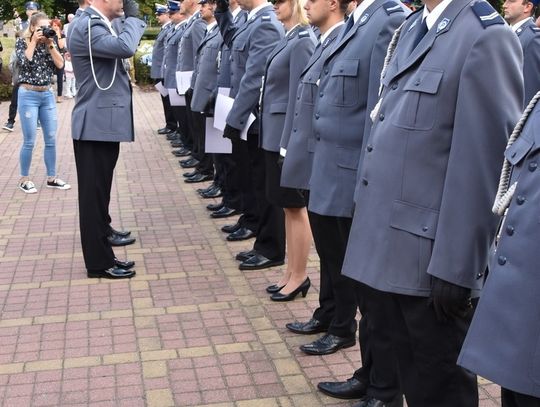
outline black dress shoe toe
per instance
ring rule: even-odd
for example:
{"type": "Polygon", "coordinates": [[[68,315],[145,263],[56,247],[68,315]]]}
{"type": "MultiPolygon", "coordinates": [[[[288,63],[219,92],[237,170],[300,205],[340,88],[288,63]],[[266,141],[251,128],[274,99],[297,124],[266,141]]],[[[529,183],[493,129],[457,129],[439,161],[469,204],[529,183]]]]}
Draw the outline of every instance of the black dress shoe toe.
{"type": "Polygon", "coordinates": [[[190,172],[183,173],[183,177],[188,178],[195,177],[193,176],[197,175],[201,173],[197,170],[194,170],[190,172]]]}
{"type": "Polygon", "coordinates": [[[166,138],[169,142],[170,141],[180,142],[180,138],[177,132],[172,132],[168,134],[167,133],[166,138]]]}
{"type": "Polygon", "coordinates": [[[113,234],[113,235],[108,236],[108,240],[111,245],[116,247],[121,246],[126,246],[132,244],[136,241],[136,238],[130,237],[125,237],[113,234]]]}
{"type": "Polygon", "coordinates": [[[241,226],[238,222],[232,225],[225,225],[220,229],[225,233],[230,233],[230,234],[234,233],[240,229],[241,227],[241,226]]]}
{"type": "Polygon", "coordinates": [[[322,382],[318,383],[318,389],[323,393],[332,397],[343,399],[360,399],[366,395],[367,388],[366,384],[360,381],[354,377],[352,377],[343,382],[322,382]]]}
{"type": "Polygon", "coordinates": [[[218,211],[219,210],[224,207],[224,203],[222,202],[215,204],[208,204],[206,207],[206,209],[212,212],[218,211]]]}
{"type": "Polygon", "coordinates": [[[211,217],[217,219],[229,217],[238,214],[238,211],[234,209],[223,206],[223,207],[218,210],[217,210],[210,214],[211,217]]]}
{"type": "Polygon", "coordinates": [[[291,331],[298,334],[304,334],[308,335],[322,332],[326,332],[328,328],[328,325],[323,324],[315,318],[311,318],[308,322],[301,322],[297,321],[290,323],[286,324],[286,328],[291,331]]]}
{"type": "Polygon", "coordinates": [[[161,135],[165,135],[167,134],[174,133],[175,131],[174,129],[170,129],[170,128],[165,127],[157,130],[157,133],[161,135]]]}
{"type": "Polygon", "coordinates": [[[185,178],[184,181],[186,183],[196,183],[208,181],[213,179],[213,175],[211,174],[205,174],[199,173],[195,175],[194,176],[185,178]]]}
{"type": "Polygon", "coordinates": [[[242,251],[238,253],[235,257],[236,260],[239,261],[243,262],[247,260],[257,254],[257,253],[253,248],[252,250],[246,251],[242,251]]]}
{"type": "Polygon", "coordinates": [[[286,302],[294,300],[300,293],[302,297],[306,297],[308,291],[311,285],[309,277],[307,277],[302,283],[301,285],[291,292],[287,294],[282,293],[281,290],[272,294],[269,299],[276,302],[286,302]]]}
{"type": "Polygon", "coordinates": [[[339,337],[328,333],[313,342],[305,345],[301,345],[300,348],[304,353],[311,355],[326,355],[334,353],[338,350],[354,346],[356,344],[356,340],[354,336],[348,337],[339,337]]]}
{"type": "Polygon", "coordinates": [[[221,188],[217,187],[206,193],[202,193],[200,194],[202,198],[206,199],[217,198],[222,197],[223,195],[221,188]]]}
{"type": "Polygon", "coordinates": [[[256,270],[268,268],[285,264],[283,260],[271,260],[262,255],[257,253],[253,256],[241,263],[240,262],[239,269],[242,270],[256,270]]]}
{"type": "Polygon", "coordinates": [[[192,158],[183,163],[181,161],[180,165],[181,167],[186,169],[191,168],[195,168],[199,163],[199,161],[194,158],[192,158]]]}
{"type": "Polygon", "coordinates": [[[241,227],[240,227],[234,232],[233,232],[226,237],[227,242],[228,241],[240,241],[249,239],[255,237],[256,235],[254,232],[247,228],[241,227]]]}
{"type": "Polygon", "coordinates": [[[87,273],[88,278],[101,278],[116,279],[120,279],[131,278],[137,274],[134,270],[126,270],[122,268],[116,267],[112,267],[104,270],[88,270],[87,273]]]}
{"type": "Polygon", "coordinates": [[[122,237],[126,237],[131,235],[131,231],[120,231],[113,229],[115,228],[110,227],[111,234],[117,235],[122,237]]]}
{"type": "Polygon", "coordinates": [[[403,407],[403,397],[399,396],[392,401],[384,401],[380,400],[370,397],[366,397],[352,407],[403,407]]]}
{"type": "Polygon", "coordinates": [[[266,292],[270,294],[273,294],[278,292],[285,286],[278,286],[277,284],[273,284],[266,287],[266,292]]]}
{"type": "Polygon", "coordinates": [[[122,269],[127,270],[132,268],[136,264],[134,263],[136,262],[127,260],[125,261],[120,261],[120,260],[116,258],[114,259],[115,263],[115,266],[122,269]]]}
{"type": "Polygon", "coordinates": [[[177,157],[185,157],[191,155],[191,151],[187,149],[184,147],[174,150],[171,153],[177,157]]]}

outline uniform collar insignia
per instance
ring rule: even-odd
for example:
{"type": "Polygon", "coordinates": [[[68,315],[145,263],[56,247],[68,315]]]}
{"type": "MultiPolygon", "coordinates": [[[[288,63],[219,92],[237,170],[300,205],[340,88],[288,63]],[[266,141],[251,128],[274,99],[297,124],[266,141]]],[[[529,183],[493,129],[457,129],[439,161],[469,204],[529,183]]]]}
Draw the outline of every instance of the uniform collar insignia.
{"type": "Polygon", "coordinates": [[[450,22],[451,21],[447,18],[445,18],[438,24],[437,29],[437,33],[438,33],[446,28],[450,22]]]}
{"type": "Polygon", "coordinates": [[[369,15],[368,14],[364,14],[361,18],[360,20],[360,24],[362,24],[367,20],[369,15]]]}

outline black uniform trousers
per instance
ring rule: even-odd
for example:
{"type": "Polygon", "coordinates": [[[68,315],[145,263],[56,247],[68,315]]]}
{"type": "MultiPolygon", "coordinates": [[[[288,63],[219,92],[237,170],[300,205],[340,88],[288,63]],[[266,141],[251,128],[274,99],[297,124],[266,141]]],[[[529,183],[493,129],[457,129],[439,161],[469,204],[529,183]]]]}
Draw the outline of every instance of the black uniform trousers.
{"type": "Polygon", "coordinates": [[[323,324],[329,326],[328,333],[341,337],[350,337],[356,333],[356,319],[357,303],[353,280],[341,274],[349,234],[352,222],[351,218],[327,216],[321,215],[308,211],[308,215],[316,249],[320,259],[320,278],[319,307],[313,312],[313,317],[323,324]]]}
{"type": "MultiPolygon", "coordinates": [[[[231,170],[235,165],[233,157],[233,154],[213,154],[214,166],[216,172],[214,180],[215,184],[219,186],[222,191],[223,196],[222,200],[226,207],[242,211],[241,192],[237,184],[231,176],[231,170]]],[[[255,227],[256,223],[252,226],[255,227]]]]}
{"type": "Polygon", "coordinates": [[[74,149],[78,183],[79,209],[79,216],[81,239],[83,255],[87,270],[103,270],[114,266],[114,255],[113,250],[107,238],[110,233],[110,219],[109,212],[110,194],[112,185],[114,169],[119,155],[119,142],[84,141],[74,140],[74,149]]]}
{"type": "MultiPolygon", "coordinates": [[[[457,360],[474,312],[472,308],[466,317],[442,322],[437,319],[429,298],[376,291],[373,297],[373,307],[381,307],[387,314],[379,316],[379,321],[373,321],[387,330],[386,336],[391,339],[398,364],[398,376],[409,407],[426,407],[430,406],[445,407],[478,407],[478,389],[476,375],[457,365],[457,360]]],[[[370,320],[376,318],[368,312],[370,320]]]]}
{"type": "Polygon", "coordinates": [[[257,211],[259,215],[256,231],[256,238],[253,248],[256,252],[271,260],[280,261],[285,259],[285,217],[283,208],[277,206],[268,201],[266,192],[265,155],[263,151],[259,146],[259,138],[258,134],[248,134],[247,146],[248,146],[249,159],[251,166],[251,184],[254,191],[257,205],[257,211]]]}
{"type": "Polygon", "coordinates": [[[502,407],[540,407],[540,398],[535,397],[515,392],[511,390],[505,388],[501,388],[502,407]]]}
{"type": "Polygon", "coordinates": [[[202,114],[198,112],[194,112],[190,110],[191,116],[191,128],[194,142],[192,152],[192,157],[196,158],[199,162],[196,167],[197,171],[203,174],[208,174],[213,175],[214,169],[212,155],[205,153],[206,117],[202,114]]]}
{"type": "MultiPolygon", "coordinates": [[[[251,177],[252,171],[252,161],[250,158],[250,150],[246,141],[242,140],[233,140],[232,143],[231,166],[230,164],[227,180],[227,185],[238,190],[239,198],[239,204],[240,208],[233,208],[244,212],[238,221],[241,226],[249,229],[256,233],[259,220],[259,210],[251,177]]],[[[259,166],[263,166],[262,159],[260,162],[255,164],[259,166]]],[[[257,135],[248,135],[248,138],[253,137],[257,138],[257,135]]]]}
{"type": "MultiPolygon", "coordinates": [[[[170,100],[168,95],[166,96],[161,95],[162,103],[164,112],[164,116],[166,125],[165,127],[172,130],[176,130],[178,126],[177,120],[176,120],[172,110],[172,108],[170,104],[170,100]]],[[[156,78],[155,83],[163,82],[163,79],[157,79],[156,78]]]]}

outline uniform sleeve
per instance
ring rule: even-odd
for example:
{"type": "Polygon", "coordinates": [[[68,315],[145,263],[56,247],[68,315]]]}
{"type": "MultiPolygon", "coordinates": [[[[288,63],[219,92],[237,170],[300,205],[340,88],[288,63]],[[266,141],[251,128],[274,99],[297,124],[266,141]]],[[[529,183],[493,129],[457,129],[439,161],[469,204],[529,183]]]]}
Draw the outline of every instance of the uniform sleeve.
{"type": "Polygon", "coordinates": [[[215,12],[215,15],[224,43],[230,48],[232,44],[232,38],[237,28],[234,23],[232,14],[228,9],[227,12],[215,12]]]}
{"type": "Polygon", "coordinates": [[[524,52],[524,77],[525,95],[524,106],[526,106],[532,98],[540,89],[540,76],[539,72],[540,62],[540,34],[536,34],[527,45],[523,52],[524,52]]]}
{"type": "Polygon", "coordinates": [[[266,64],[266,60],[278,42],[281,38],[281,33],[276,25],[270,22],[266,23],[262,22],[259,26],[254,28],[249,43],[248,57],[244,73],[240,82],[240,86],[236,95],[233,106],[227,118],[227,124],[237,129],[243,129],[247,122],[249,115],[258,103],[263,73],[266,64]]]}
{"type": "Polygon", "coordinates": [[[490,210],[495,197],[507,138],[520,116],[523,97],[522,52],[516,36],[505,25],[493,25],[485,29],[468,54],[460,75],[455,117],[447,169],[432,256],[427,271],[431,275],[464,287],[475,288],[478,276],[485,271],[489,249],[494,237],[498,220],[490,210]]]}
{"type": "Polygon", "coordinates": [[[290,138],[291,134],[296,102],[296,97],[300,80],[301,73],[306,66],[314,50],[315,45],[311,37],[309,36],[300,39],[297,45],[292,49],[290,62],[289,65],[289,96],[284,128],[281,139],[280,147],[286,149],[290,138]]]}

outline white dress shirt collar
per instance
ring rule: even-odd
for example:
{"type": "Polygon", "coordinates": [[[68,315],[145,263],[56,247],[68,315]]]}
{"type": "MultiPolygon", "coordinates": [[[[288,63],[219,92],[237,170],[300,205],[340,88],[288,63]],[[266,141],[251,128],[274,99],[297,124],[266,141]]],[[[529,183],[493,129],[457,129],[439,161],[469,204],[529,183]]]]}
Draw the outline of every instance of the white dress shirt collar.
{"type": "Polygon", "coordinates": [[[320,36],[320,43],[323,44],[332,32],[338,27],[344,24],[344,21],[340,21],[328,29],[325,33],[320,36]]]}
{"type": "Polygon", "coordinates": [[[267,2],[264,3],[251,10],[248,15],[248,20],[252,19],[256,14],[258,12],[265,7],[266,7],[269,5],[271,5],[271,3],[267,2]]]}
{"type": "Polygon", "coordinates": [[[213,21],[212,23],[208,24],[206,28],[206,32],[208,32],[212,31],[213,28],[217,25],[217,21],[213,21]]]}
{"type": "Polygon", "coordinates": [[[524,18],[526,19],[521,20],[513,25],[511,26],[514,32],[518,32],[517,31],[521,26],[533,18],[530,17],[528,18],[524,18]]]}
{"type": "Polygon", "coordinates": [[[426,20],[426,24],[429,31],[431,28],[439,18],[448,5],[453,1],[451,0],[444,0],[438,4],[433,10],[429,11],[427,7],[424,7],[424,13],[422,17],[422,21],[426,20]]]}
{"type": "Polygon", "coordinates": [[[367,9],[370,6],[376,1],[374,0],[363,0],[357,7],[354,11],[351,17],[352,17],[355,24],[356,24],[363,14],[367,9]]]}

